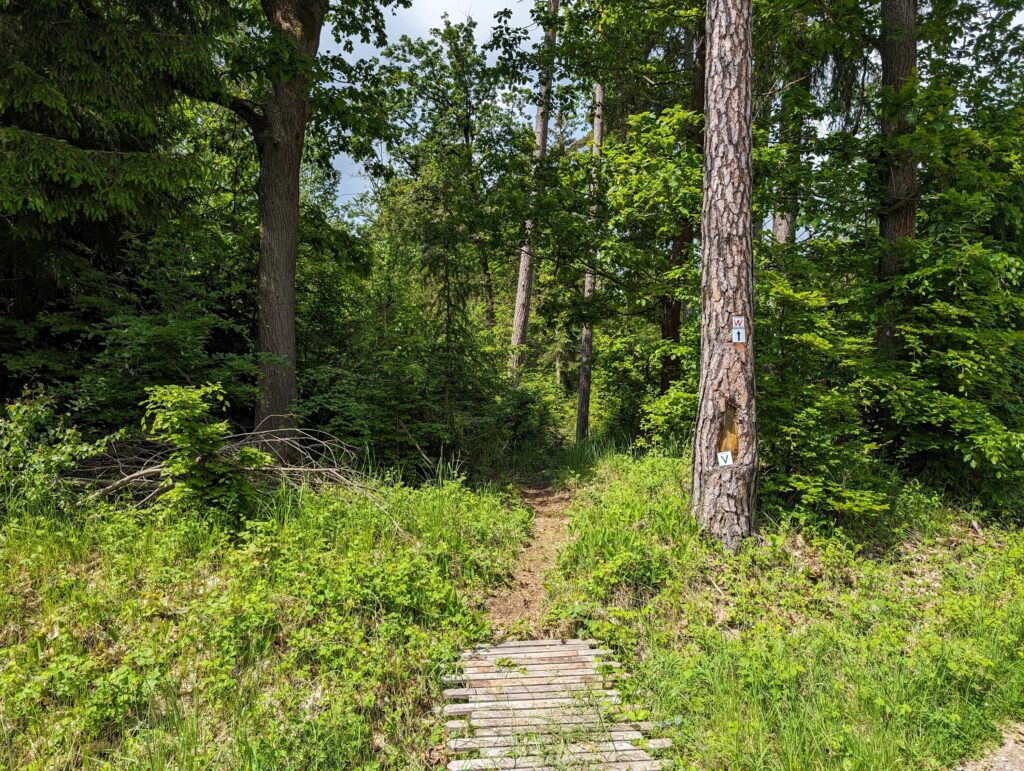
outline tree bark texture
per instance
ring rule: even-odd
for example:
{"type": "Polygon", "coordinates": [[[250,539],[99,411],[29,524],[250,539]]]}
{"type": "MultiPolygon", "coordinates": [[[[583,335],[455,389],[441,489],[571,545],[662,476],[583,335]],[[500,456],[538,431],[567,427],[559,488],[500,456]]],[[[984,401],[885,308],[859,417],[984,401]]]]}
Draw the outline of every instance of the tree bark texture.
{"type": "MultiPolygon", "coordinates": [[[[878,264],[879,280],[886,281],[897,275],[900,269],[900,255],[909,240],[914,239],[917,204],[916,162],[912,152],[900,142],[911,129],[908,120],[912,82],[916,65],[916,28],[917,0],[881,0],[880,49],[883,91],[880,116],[881,142],[879,161],[880,203],[879,210],[879,232],[885,243],[878,264]]],[[[892,345],[894,319],[890,306],[892,293],[886,288],[880,298],[881,317],[877,337],[879,348],[887,351],[892,345]]]]}
{"type": "MultiPolygon", "coordinates": [[[[703,114],[705,109],[705,43],[704,20],[700,19],[693,43],[693,51],[691,79],[690,110],[695,113],[703,114]]],[[[661,298],[661,338],[664,343],[679,344],[683,307],[676,292],[671,291],[661,298]]],[[[673,268],[680,268],[692,253],[696,228],[695,217],[684,222],[678,235],[672,238],[670,260],[673,268]]],[[[660,393],[664,395],[679,378],[681,370],[678,357],[666,353],[661,356],[660,393]]],[[[702,135],[698,128],[688,134],[687,140],[698,146],[702,145],[702,135]]]]}
{"type": "Polygon", "coordinates": [[[754,359],[752,235],[752,0],[707,0],[707,49],[706,108],[702,235],[701,367],[693,453],[692,512],[702,528],[732,550],[753,530],[758,459],[754,359]],[[734,317],[743,320],[746,342],[733,342],[734,317]],[[731,453],[731,465],[720,465],[720,454],[731,453]]]}
{"type": "MultiPolygon", "coordinates": [[[[533,187],[531,194],[531,211],[536,203],[541,166],[547,151],[550,107],[550,94],[553,75],[559,6],[559,0],[548,0],[550,18],[545,34],[545,56],[542,66],[539,81],[537,109],[535,120],[535,135],[533,187]]],[[[514,373],[521,367],[524,357],[524,347],[527,341],[534,268],[534,254],[533,241],[535,222],[532,214],[527,220],[524,227],[524,239],[521,247],[517,286],[514,309],[509,370],[514,373]]]]}
{"type": "MultiPolygon", "coordinates": [[[[260,378],[255,423],[258,428],[269,429],[294,426],[291,411],[298,395],[296,378],[295,275],[299,236],[299,174],[306,127],[311,114],[308,77],[298,75],[274,82],[258,119],[252,121],[259,161],[259,175],[256,188],[259,214],[259,272],[258,343],[260,358],[260,378]]],[[[281,2],[263,1],[263,9],[274,30],[295,46],[298,54],[311,60],[316,54],[327,5],[326,0],[293,0],[281,2]]]]}
{"type": "MultiPolygon", "coordinates": [[[[582,327],[576,434],[577,443],[583,441],[589,434],[589,422],[592,375],[593,341],[593,328],[591,320],[587,317],[582,327]]],[[[596,83],[594,93],[594,112],[592,128],[592,148],[593,164],[591,185],[595,202],[593,208],[595,229],[598,225],[599,206],[597,202],[600,190],[599,164],[602,152],[604,128],[603,117],[605,89],[602,83],[596,83]]],[[[583,296],[585,312],[589,314],[589,307],[596,288],[597,277],[594,266],[588,266],[585,272],[583,296]]],[[[600,253],[595,251],[595,263],[600,253]]]]}

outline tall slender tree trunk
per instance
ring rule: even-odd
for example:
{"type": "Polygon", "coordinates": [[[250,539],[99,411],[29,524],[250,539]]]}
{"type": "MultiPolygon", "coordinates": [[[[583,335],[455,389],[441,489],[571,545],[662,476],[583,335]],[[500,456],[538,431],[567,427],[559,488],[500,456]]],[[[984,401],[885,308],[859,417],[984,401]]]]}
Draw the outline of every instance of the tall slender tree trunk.
{"type": "MultiPolygon", "coordinates": [[[[660,331],[662,342],[677,345],[680,341],[680,334],[682,322],[682,302],[675,293],[671,292],[661,297],[660,331]]],[[[682,265],[686,255],[692,250],[695,230],[692,222],[686,222],[678,235],[672,238],[670,250],[670,260],[673,267],[678,267],[682,265]]],[[[673,383],[678,380],[681,370],[679,361],[677,356],[667,351],[661,355],[659,390],[661,394],[667,393],[673,383]]]]}
{"type": "MultiPolygon", "coordinates": [[[[592,322],[588,316],[582,325],[576,432],[577,443],[583,441],[589,434],[589,421],[592,377],[593,339],[593,327],[592,322]]],[[[603,114],[605,95],[604,84],[596,83],[594,91],[594,112],[592,128],[592,154],[594,163],[592,171],[593,217],[595,231],[598,226],[599,215],[600,175],[599,164],[602,152],[604,131],[603,114]]],[[[594,265],[590,265],[585,270],[583,296],[585,313],[589,314],[589,307],[596,288],[597,277],[594,265]]],[[[595,264],[599,256],[599,248],[594,255],[595,264]]]]}
{"type": "MultiPolygon", "coordinates": [[[[913,79],[916,65],[916,28],[917,0],[881,0],[880,54],[882,67],[881,142],[879,162],[880,201],[879,212],[879,232],[886,243],[880,256],[877,276],[886,283],[900,272],[900,256],[914,237],[917,205],[916,161],[912,152],[901,140],[911,129],[908,118],[913,79]]],[[[895,316],[891,307],[891,291],[885,288],[880,299],[881,316],[876,338],[879,349],[884,352],[892,351],[895,316]]]]}
{"type": "Polygon", "coordinates": [[[707,0],[707,51],[706,108],[702,242],[701,365],[693,454],[692,511],[702,528],[732,550],[753,530],[758,459],[752,289],[752,0],[707,0]]]}
{"type": "MultiPolygon", "coordinates": [[[[694,54],[691,64],[691,85],[690,108],[694,113],[703,114],[705,109],[705,44],[704,19],[699,19],[693,43],[694,54]]],[[[672,291],[661,298],[661,336],[664,343],[679,344],[683,306],[676,293],[672,291]]],[[[694,219],[688,219],[681,228],[679,234],[671,240],[671,265],[676,268],[682,267],[692,253],[696,228],[694,219]]],[[[665,394],[680,375],[679,359],[667,352],[661,356],[660,393],[665,394]]],[[[688,141],[699,147],[703,144],[700,129],[693,129],[688,136],[688,141]]]]}
{"type": "MultiPolygon", "coordinates": [[[[243,115],[252,126],[259,159],[259,175],[256,188],[260,223],[258,337],[260,360],[259,391],[255,413],[255,424],[264,430],[295,425],[291,410],[298,396],[296,375],[295,276],[299,236],[299,176],[306,126],[311,114],[308,76],[296,75],[275,82],[259,113],[247,111],[243,115]]],[[[263,0],[263,9],[275,32],[296,47],[299,56],[312,60],[318,50],[320,34],[328,4],[325,0],[263,0]]]]}
{"type": "MultiPolygon", "coordinates": [[[[576,441],[580,442],[586,439],[589,434],[589,422],[592,378],[593,334],[592,322],[588,319],[583,325],[581,334],[580,361],[576,432],[576,441]]],[[[589,268],[585,272],[583,295],[585,304],[589,303],[595,291],[596,285],[596,275],[593,269],[589,268]]]]}
{"type": "MultiPolygon", "coordinates": [[[[539,81],[537,109],[535,120],[535,137],[533,187],[531,194],[531,212],[536,205],[541,167],[547,151],[551,88],[554,66],[559,0],[548,0],[549,20],[545,35],[544,56],[542,63],[539,81]]],[[[516,296],[515,300],[509,366],[510,372],[516,373],[522,365],[528,332],[534,268],[533,242],[535,223],[532,213],[524,225],[524,239],[521,247],[516,296]]]]}
{"type": "Polygon", "coordinates": [[[772,214],[773,239],[779,244],[789,244],[795,241],[798,211],[803,188],[799,166],[803,157],[804,120],[799,101],[800,90],[805,89],[811,74],[807,65],[801,66],[790,66],[787,71],[790,82],[785,84],[780,100],[778,141],[785,146],[785,156],[781,170],[776,206],[772,214]]]}
{"type": "Polygon", "coordinates": [[[485,324],[488,329],[493,329],[496,323],[492,273],[489,263],[489,259],[486,252],[482,252],[480,260],[482,273],[484,294],[485,298],[485,324]]]}

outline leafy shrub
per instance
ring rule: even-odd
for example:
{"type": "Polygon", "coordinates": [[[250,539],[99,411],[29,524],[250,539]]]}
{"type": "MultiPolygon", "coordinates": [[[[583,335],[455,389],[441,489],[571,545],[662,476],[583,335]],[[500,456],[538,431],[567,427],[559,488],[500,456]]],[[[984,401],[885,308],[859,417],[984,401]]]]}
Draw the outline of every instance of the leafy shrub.
{"type": "Polygon", "coordinates": [[[0,743],[0,767],[76,767],[84,764],[151,767],[396,768],[425,767],[424,754],[441,740],[423,719],[441,694],[441,677],[461,648],[490,634],[473,599],[507,576],[531,517],[495,492],[472,493],[455,481],[416,489],[368,479],[366,489],[282,490],[260,498],[263,516],[243,522],[237,533],[213,519],[197,529],[195,517],[142,517],[133,509],[105,506],[73,523],[55,519],[31,525],[11,521],[0,525],[0,743]]]}
{"type": "Polygon", "coordinates": [[[66,418],[55,413],[52,400],[37,394],[6,405],[0,418],[0,498],[8,515],[21,511],[68,510],[74,501],[74,494],[62,480],[61,474],[86,459],[100,454],[117,435],[91,442],[85,440],[75,428],[66,424],[66,418]]]}
{"type": "Polygon", "coordinates": [[[256,491],[245,471],[271,463],[270,455],[253,447],[244,447],[232,452],[226,452],[225,443],[230,433],[228,421],[215,421],[211,415],[215,405],[226,407],[225,393],[218,383],[199,387],[175,386],[155,386],[148,389],[143,424],[151,437],[170,444],[173,449],[163,464],[162,475],[172,486],[160,496],[160,503],[178,512],[196,512],[202,515],[210,514],[236,523],[253,510],[256,491]]]}

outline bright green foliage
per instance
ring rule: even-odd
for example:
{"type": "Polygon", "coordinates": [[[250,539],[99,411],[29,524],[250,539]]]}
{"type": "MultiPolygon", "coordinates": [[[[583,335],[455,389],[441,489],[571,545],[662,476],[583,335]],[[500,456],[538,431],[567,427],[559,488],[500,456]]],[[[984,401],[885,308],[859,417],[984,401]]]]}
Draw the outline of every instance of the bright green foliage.
{"type": "MultiPolygon", "coordinates": [[[[181,510],[172,518],[154,510],[79,505],[76,518],[50,518],[38,502],[19,501],[0,526],[0,721],[0,765],[11,767],[109,764],[155,767],[417,767],[424,752],[439,742],[423,719],[441,689],[440,676],[464,644],[485,638],[489,630],[469,599],[504,577],[529,524],[529,515],[492,492],[472,493],[454,482],[414,489],[366,479],[366,490],[282,491],[262,499],[258,511],[237,531],[223,528],[202,509],[181,510]]],[[[160,418],[165,429],[179,435],[178,417],[160,418]]]]}
{"type": "Polygon", "coordinates": [[[885,553],[870,553],[842,534],[821,537],[782,526],[732,557],[698,539],[693,523],[677,514],[686,507],[687,465],[674,458],[651,456],[639,461],[613,454],[601,464],[597,482],[573,508],[573,540],[560,559],[552,615],[564,634],[591,634],[614,645],[634,676],[623,684],[628,702],[652,705],[649,716],[673,742],[671,755],[685,766],[716,768],[947,768],[999,736],[997,725],[1024,709],[1024,665],[1019,654],[1024,640],[1024,538],[997,525],[983,531],[930,496],[909,487],[899,498],[893,518],[900,535],[885,553]]]}
{"type": "Polygon", "coordinates": [[[198,512],[202,515],[237,524],[254,510],[258,491],[245,473],[271,463],[270,455],[254,447],[227,448],[225,444],[231,430],[226,420],[216,421],[212,414],[214,409],[227,407],[224,392],[220,384],[209,384],[201,387],[158,386],[148,389],[143,425],[149,437],[170,446],[170,452],[162,464],[161,477],[171,485],[159,498],[160,503],[179,513],[198,512]]]}
{"type": "Polygon", "coordinates": [[[56,415],[51,401],[40,395],[4,405],[0,426],[0,520],[5,520],[25,508],[37,508],[42,511],[73,512],[75,496],[61,477],[62,472],[73,470],[86,459],[100,455],[117,434],[92,442],[86,441],[75,428],[66,424],[65,419],[56,415]]]}

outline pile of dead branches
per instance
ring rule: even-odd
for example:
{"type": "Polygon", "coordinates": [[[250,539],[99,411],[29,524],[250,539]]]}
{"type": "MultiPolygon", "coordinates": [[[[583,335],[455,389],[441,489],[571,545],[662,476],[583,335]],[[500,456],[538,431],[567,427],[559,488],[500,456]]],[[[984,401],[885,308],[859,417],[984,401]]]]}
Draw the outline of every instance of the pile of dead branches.
{"type": "MultiPolygon", "coordinates": [[[[326,432],[299,428],[260,430],[227,436],[219,452],[227,457],[234,456],[243,448],[252,447],[263,451],[273,460],[268,464],[242,468],[243,473],[263,482],[318,487],[333,484],[365,490],[364,477],[354,469],[355,454],[352,449],[326,432]]],[[[103,455],[86,461],[66,477],[72,484],[90,489],[89,498],[100,498],[118,493],[131,496],[141,503],[149,502],[172,483],[165,475],[165,462],[174,450],[170,446],[149,440],[113,442],[103,455]]]]}

